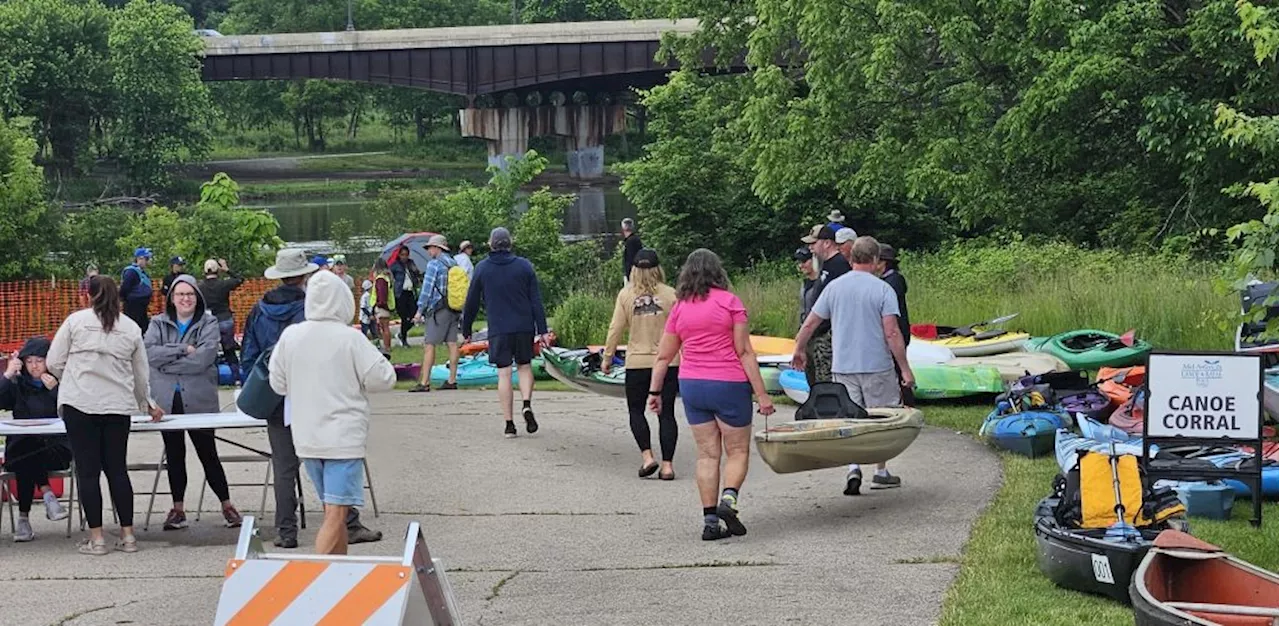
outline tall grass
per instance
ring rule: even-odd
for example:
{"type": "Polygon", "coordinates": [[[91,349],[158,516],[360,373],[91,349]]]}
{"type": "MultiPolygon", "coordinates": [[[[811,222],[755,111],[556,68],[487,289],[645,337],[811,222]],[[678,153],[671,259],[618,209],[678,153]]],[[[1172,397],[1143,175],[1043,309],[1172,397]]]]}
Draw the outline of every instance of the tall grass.
{"type": "MultiPolygon", "coordinates": [[[[903,255],[902,271],[909,281],[908,304],[912,323],[934,322],[945,325],[963,325],[1014,313],[1020,314],[1004,327],[1037,335],[1047,335],[1086,327],[1118,333],[1131,329],[1160,349],[1230,350],[1239,303],[1234,295],[1219,293],[1214,287],[1220,266],[1168,255],[1150,255],[1080,249],[1064,244],[1035,245],[1016,243],[1001,247],[960,245],[939,253],[903,255]]],[[[800,323],[798,305],[801,280],[792,263],[770,263],[733,277],[733,288],[747,307],[752,334],[794,337],[800,323]]],[[[580,293],[576,298],[600,298],[603,302],[597,310],[608,311],[614,293],[598,296],[580,293]]],[[[578,324],[600,323],[580,316],[578,324]]]]}
{"type": "MultiPolygon", "coordinates": [[[[934,254],[904,255],[901,270],[909,281],[908,304],[912,323],[934,322],[945,325],[969,324],[1014,313],[1020,314],[1005,327],[1042,336],[1083,327],[1119,333],[1136,328],[1139,337],[1165,349],[1231,349],[1234,316],[1240,306],[1235,296],[1217,293],[1214,280],[1220,267],[1179,257],[1078,249],[1064,244],[1036,245],[1017,243],[1002,247],[960,246],[934,254]]],[[[793,336],[798,326],[798,294],[800,278],[778,278],[776,269],[770,266],[762,279],[753,271],[736,280],[734,286],[749,311],[753,333],[793,336]]]]}

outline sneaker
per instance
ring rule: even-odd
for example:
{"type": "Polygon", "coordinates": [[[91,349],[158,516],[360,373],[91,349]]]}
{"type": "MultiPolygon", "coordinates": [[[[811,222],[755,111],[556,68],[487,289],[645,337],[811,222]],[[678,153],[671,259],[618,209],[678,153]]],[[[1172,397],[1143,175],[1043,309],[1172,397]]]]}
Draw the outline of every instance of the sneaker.
{"type": "Polygon", "coordinates": [[[66,519],[70,513],[63,507],[54,494],[51,492],[43,495],[43,499],[46,510],[46,516],[48,520],[55,521],[66,519]]]}
{"type": "Polygon", "coordinates": [[[721,498],[717,506],[716,514],[724,522],[727,529],[730,534],[737,536],[745,535],[747,530],[738,517],[738,511],[736,507],[736,497],[726,495],[721,498]]]}
{"type": "Polygon", "coordinates": [[[273,540],[273,545],[276,547],[286,549],[296,549],[298,546],[298,542],[296,536],[284,535],[279,535],[273,540]]]}
{"type": "Polygon", "coordinates": [[[229,505],[222,509],[222,514],[226,522],[226,528],[239,528],[242,524],[242,516],[236,508],[232,505],[229,505]]]}
{"type": "Polygon", "coordinates": [[[534,415],[534,413],[531,408],[526,407],[522,411],[523,416],[526,423],[526,431],[531,434],[537,432],[539,427],[534,415]]]}
{"type": "Polygon", "coordinates": [[[888,475],[889,474],[883,475],[878,473],[873,476],[871,489],[886,489],[900,487],[901,485],[901,480],[898,476],[888,475]]]}
{"type": "Polygon", "coordinates": [[[517,435],[517,431],[513,421],[506,421],[504,433],[506,438],[515,438],[517,435]]]}
{"type": "Polygon", "coordinates": [[[853,496],[860,495],[860,490],[862,479],[862,474],[860,470],[856,469],[849,472],[846,477],[846,486],[843,492],[844,495],[853,496]]]}
{"type": "Polygon", "coordinates": [[[138,550],[136,536],[131,536],[117,540],[115,545],[115,549],[126,553],[136,553],[138,550]]]}
{"type": "Polygon", "coordinates": [[[164,530],[175,530],[187,528],[188,524],[187,519],[184,512],[176,509],[171,509],[167,515],[163,527],[164,530]]]}
{"type": "Polygon", "coordinates": [[[731,533],[720,525],[716,524],[714,525],[705,525],[702,534],[702,540],[709,541],[723,539],[731,536],[731,533]]]}
{"type": "Polygon", "coordinates": [[[381,540],[383,535],[380,531],[376,531],[360,525],[354,528],[348,528],[348,544],[354,544],[372,542],[376,542],[381,540]]]}
{"type": "Polygon", "coordinates": [[[99,542],[95,542],[91,538],[87,538],[77,546],[78,551],[82,554],[96,556],[104,556],[110,553],[110,549],[106,545],[105,539],[99,542]]]}
{"type": "Polygon", "coordinates": [[[419,383],[413,387],[408,390],[408,392],[417,393],[430,392],[431,390],[430,386],[419,383]]]}
{"type": "Polygon", "coordinates": [[[35,534],[31,526],[29,519],[25,517],[19,517],[17,521],[16,530],[14,536],[14,542],[27,542],[31,541],[35,538],[35,534]]]}
{"type": "Polygon", "coordinates": [[[458,386],[456,382],[444,382],[440,387],[441,390],[457,390],[458,386]]]}

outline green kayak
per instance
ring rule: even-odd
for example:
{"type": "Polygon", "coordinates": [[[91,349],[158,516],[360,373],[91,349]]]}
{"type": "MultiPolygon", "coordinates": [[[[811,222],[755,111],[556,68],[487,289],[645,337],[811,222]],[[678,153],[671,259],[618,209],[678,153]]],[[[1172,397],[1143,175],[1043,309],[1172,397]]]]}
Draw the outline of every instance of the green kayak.
{"type": "Polygon", "coordinates": [[[1039,337],[1028,340],[1025,350],[1047,353],[1059,358],[1073,370],[1094,370],[1104,367],[1122,367],[1143,364],[1152,347],[1145,341],[1134,339],[1127,341],[1119,335],[1100,330],[1083,329],[1067,332],[1048,337],[1039,337]]]}
{"type": "Polygon", "coordinates": [[[625,370],[621,367],[613,368],[609,374],[605,374],[599,370],[600,355],[586,349],[572,350],[551,347],[542,349],[541,355],[544,360],[546,372],[553,378],[573,388],[608,396],[625,398],[625,370]]]}
{"type": "Polygon", "coordinates": [[[1005,385],[998,368],[984,365],[974,365],[954,366],[938,364],[912,365],[912,371],[916,379],[915,398],[929,400],[934,399],[957,398],[966,396],[1001,393],[1005,391],[1005,385]]]}

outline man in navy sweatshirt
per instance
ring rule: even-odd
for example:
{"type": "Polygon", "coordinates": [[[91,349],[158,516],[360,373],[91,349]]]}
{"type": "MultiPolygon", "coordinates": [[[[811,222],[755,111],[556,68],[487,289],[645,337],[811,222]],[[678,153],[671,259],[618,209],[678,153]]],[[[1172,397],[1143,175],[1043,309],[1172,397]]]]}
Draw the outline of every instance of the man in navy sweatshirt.
{"type": "Polygon", "coordinates": [[[535,341],[542,343],[547,332],[546,317],[534,268],[528,260],[512,253],[512,236],[506,228],[499,227],[492,230],[489,241],[491,254],[475,267],[463,312],[462,333],[466,341],[470,341],[473,324],[483,303],[488,320],[489,362],[498,368],[498,392],[505,422],[505,436],[512,439],[517,433],[513,418],[513,405],[510,367],[516,363],[523,405],[522,412],[528,433],[536,432],[538,427],[531,404],[534,381],[531,363],[535,341]]]}

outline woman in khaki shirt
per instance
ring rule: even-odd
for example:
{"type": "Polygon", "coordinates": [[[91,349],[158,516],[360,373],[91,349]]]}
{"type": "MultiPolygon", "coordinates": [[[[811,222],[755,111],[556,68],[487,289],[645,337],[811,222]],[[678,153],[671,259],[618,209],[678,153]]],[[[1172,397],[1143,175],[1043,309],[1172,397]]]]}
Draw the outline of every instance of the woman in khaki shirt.
{"type": "MultiPolygon", "coordinates": [[[[642,466],[638,473],[643,479],[659,470],[651,448],[651,437],[645,411],[652,366],[667,319],[677,300],[675,290],[666,284],[656,251],[646,248],[637,252],[627,285],[618,294],[604,351],[602,369],[607,374],[623,332],[629,328],[625,362],[625,384],[631,431],[642,454],[642,466]]],[[[662,457],[659,479],[674,480],[672,461],[676,448],[678,429],[674,413],[675,401],[679,391],[677,357],[664,378],[661,411],[658,415],[660,444],[662,457]]]]}
{"type": "Polygon", "coordinates": [[[75,463],[82,512],[88,523],[90,537],[77,548],[83,554],[99,556],[110,553],[102,529],[103,500],[99,475],[105,474],[120,526],[120,537],[114,548],[130,554],[138,549],[132,526],[133,492],[126,464],[131,415],[145,411],[157,422],[164,413],[149,397],[149,369],[141,331],[131,319],[122,315],[118,288],[111,276],[99,275],[90,279],[87,292],[92,307],[72,313],[57,330],[46,359],[47,368],[59,381],[58,409],[65,425],[75,463]]]}

